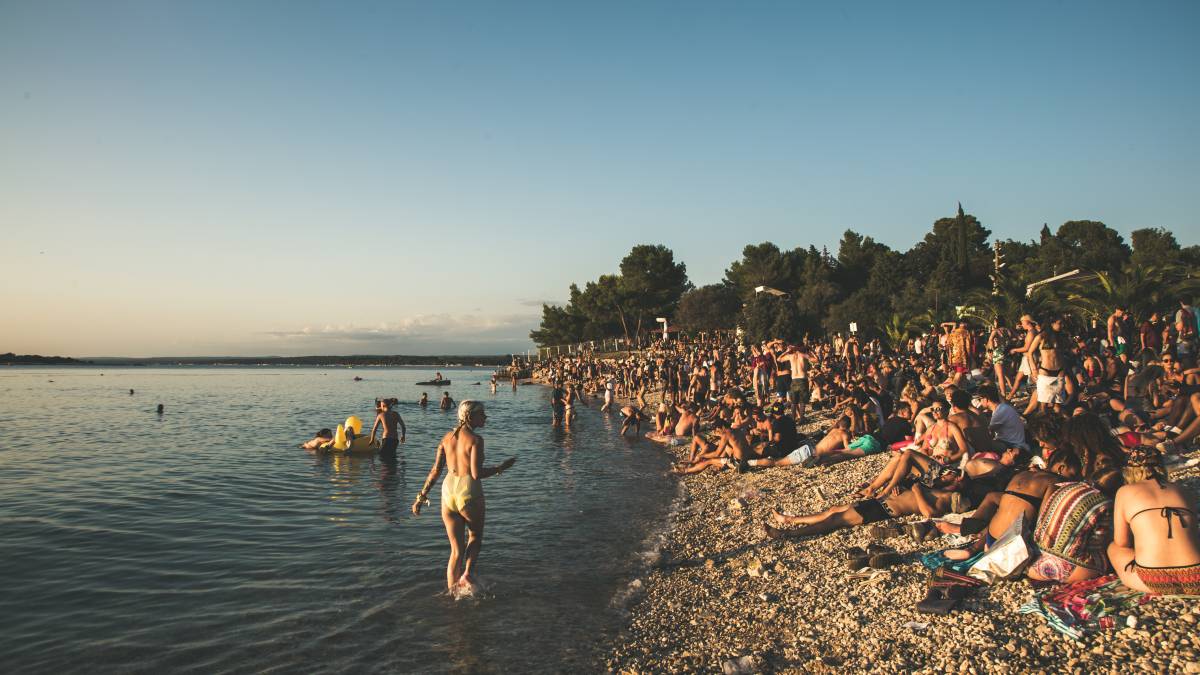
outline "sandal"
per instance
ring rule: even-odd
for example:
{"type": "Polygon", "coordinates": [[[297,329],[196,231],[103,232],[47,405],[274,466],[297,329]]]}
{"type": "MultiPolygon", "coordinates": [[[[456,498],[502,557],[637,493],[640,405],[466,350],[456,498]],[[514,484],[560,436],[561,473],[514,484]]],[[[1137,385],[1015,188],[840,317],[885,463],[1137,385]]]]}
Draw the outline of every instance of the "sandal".
{"type": "Polygon", "coordinates": [[[966,595],[967,587],[955,583],[955,585],[930,587],[925,598],[916,605],[916,610],[919,612],[940,615],[949,615],[954,610],[966,595]]]}
{"type": "Polygon", "coordinates": [[[937,531],[932,522],[927,520],[910,523],[905,526],[905,531],[915,543],[923,543],[939,536],[941,533],[937,531]]]}
{"type": "Polygon", "coordinates": [[[900,536],[903,532],[901,524],[893,522],[875,524],[869,529],[868,533],[871,538],[877,541],[888,539],[900,536]]]}
{"type": "Polygon", "coordinates": [[[856,571],[869,566],[870,555],[860,547],[855,546],[845,549],[846,559],[850,570],[856,571]]]}
{"type": "Polygon", "coordinates": [[[868,565],[875,569],[885,569],[900,562],[902,558],[892,547],[878,544],[871,544],[866,548],[869,555],[868,565]]]}

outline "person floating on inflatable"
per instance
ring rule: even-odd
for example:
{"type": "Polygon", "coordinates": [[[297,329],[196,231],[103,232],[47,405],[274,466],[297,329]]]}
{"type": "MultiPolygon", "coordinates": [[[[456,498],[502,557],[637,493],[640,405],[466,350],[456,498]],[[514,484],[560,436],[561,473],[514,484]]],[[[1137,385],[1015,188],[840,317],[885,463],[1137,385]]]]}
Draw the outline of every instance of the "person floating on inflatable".
{"type": "Polygon", "coordinates": [[[334,435],[332,430],[328,428],[323,428],[316,433],[313,439],[299,445],[299,447],[307,450],[317,449],[332,442],[334,435]]]}

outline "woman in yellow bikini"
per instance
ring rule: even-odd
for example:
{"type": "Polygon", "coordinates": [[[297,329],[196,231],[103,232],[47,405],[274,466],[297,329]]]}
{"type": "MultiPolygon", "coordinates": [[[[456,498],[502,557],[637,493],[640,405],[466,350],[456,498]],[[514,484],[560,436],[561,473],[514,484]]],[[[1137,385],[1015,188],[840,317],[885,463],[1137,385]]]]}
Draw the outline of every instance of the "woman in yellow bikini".
{"type": "Polygon", "coordinates": [[[481,549],[485,517],[485,501],[481,481],[485,478],[502,473],[515,463],[515,458],[509,458],[496,467],[484,467],[484,439],[474,431],[484,426],[487,418],[482,402],[464,399],[458,406],[458,426],[444,436],[437,449],[435,461],[423,487],[412,506],[413,515],[419,515],[421,506],[428,503],[428,493],[441,474],[443,466],[449,470],[442,487],[441,514],[452,547],[447,567],[447,586],[450,591],[471,589],[474,585],[473,573],[476,560],[481,549]]]}

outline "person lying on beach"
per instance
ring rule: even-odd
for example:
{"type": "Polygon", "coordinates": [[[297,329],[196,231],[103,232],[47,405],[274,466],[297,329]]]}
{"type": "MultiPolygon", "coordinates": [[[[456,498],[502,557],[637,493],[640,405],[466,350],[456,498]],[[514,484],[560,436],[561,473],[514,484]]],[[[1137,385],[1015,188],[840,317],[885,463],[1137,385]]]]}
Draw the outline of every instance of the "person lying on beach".
{"type": "Polygon", "coordinates": [[[299,445],[299,447],[305,449],[316,449],[325,444],[332,442],[334,434],[330,428],[323,428],[316,433],[313,439],[299,445]]]}
{"type": "Polygon", "coordinates": [[[944,553],[949,560],[964,560],[978,552],[988,550],[1008,529],[1020,517],[1030,525],[1036,522],[1042,504],[1046,496],[1060,481],[1078,479],[1080,472],[1078,458],[1068,450],[1057,450],[1051,456],[1049,469],[1031,469],[1015,474],[1002,491],[988,493],[970,518],[964,518],[960,524],[938,521],[934,524],[937,530],[943,534],[984,535],[964,549],[951,549],[944,553]]]}
{"type": "Polygon", "coordinates": [[[871,498],[845,505],[835,506],[813,515],[793,516],[774,511],[771,516],[778,526],[769,523],[764,525],[765,534],[770,539],[791,538],[824,534],[860,525],[917,514],[930,518],[950,513],[964,513],[974,508],[967,497],[957,492],[939,489],[931,489],[917,482],[910,488],[890,495],[883,499],[871,498]],[[795,525],[787,530],[780,526],[795,525]]]}
{"type": "Polygon", "coordinates": [[[1127,463],[1122,472],[1126,484],[1117,491],[1114,507],[1114,538],[1107,551],[1109,559],[1124,585],[1134,590],[1169,595],[1200,595],[1200,532],[1197,528],[1197,511],[1187,492],[1177,483],[1170,482],[1160,454],[1152,447],[1141,446],[1130,453],[1127,463]]]}
{"type": "Polygon", "coordinates": [[[620,408],[619,412],[623,420],[620,435],[624,436],[628,430],[633,429],[636,434],[641,434],[640,429],[643,418],[642,410],[631,405],[627,404],[620,408]]]}
{"type": "Polygon", "coordinates": [[[848,449],[853,440],[850,430],[851,422],[849,418],[842,416],[835,421],[833,427],[817,443],[814,449],[814,457],[829,456],[848,449]]]}
{"type": "Polygon", "coordinates": [[[714,433],[717,439],[708,450],[685,465],[673,467],[673,472],[682,475],[699,473],[711,468],[718,470],[726,468],[736,468],[740,471],[744,469],[746,460],[753,456],[746,435],[739,430],[731,429],[724,420],[715,420],[714,425],[714,433]]]}

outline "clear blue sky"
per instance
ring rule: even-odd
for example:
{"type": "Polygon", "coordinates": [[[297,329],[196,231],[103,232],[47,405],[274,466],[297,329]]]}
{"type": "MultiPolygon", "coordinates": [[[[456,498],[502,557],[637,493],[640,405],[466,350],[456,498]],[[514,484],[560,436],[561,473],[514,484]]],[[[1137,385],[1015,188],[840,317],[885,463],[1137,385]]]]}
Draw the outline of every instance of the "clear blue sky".
{"type": "Polygon", "coordinates": [[[564,300],[568,284],[610,272],[634,243],[662,243],[672,248],[697,284],[716,282],[746,243],[833,246],[848,227],[905,250],[960,201],[998,236],[1032,239],[1043,222],[1097,218],[1124,233],[1146,225],[1170,228],[1185,245],[1200,242],[1194,195],[1200,180],[1200,3],[742,3],[60,2],[0,2],[0,230],[6,270],[0,282],[0,350],[79,355],[503,352],[525,350],[542,300],[564,300]]]}

